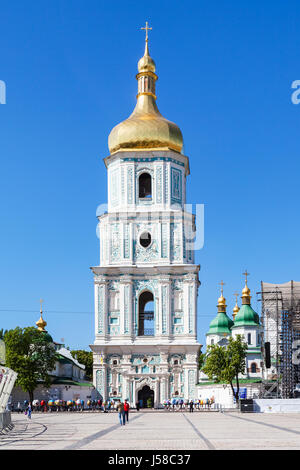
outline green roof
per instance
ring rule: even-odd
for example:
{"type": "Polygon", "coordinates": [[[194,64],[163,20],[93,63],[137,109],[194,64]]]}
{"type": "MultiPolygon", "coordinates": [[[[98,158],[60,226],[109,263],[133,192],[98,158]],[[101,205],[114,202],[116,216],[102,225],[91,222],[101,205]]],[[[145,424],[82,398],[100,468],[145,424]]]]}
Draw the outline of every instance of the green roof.
{"type": "Polygon", "coordinates": [[[214,334],[221,335],[230,335],[231,333],[231,329],[234,323],[233,322],[227,315],[225,312],[219,312],[217,316],[214,318],[210,324],[209,330],[207,334],[208,335],[214,334]]]}
{"type": "Polygon", "coordinates": [[[67,378],[62,377],[58,377],[54,379],[52,383],[55,384],[69,385],[84,386],[90,387],[93,386],[93,383],[89,382],[78,382],[72,380],[72,379],[65,377],[67,378]]]}
{"type": "Polygon", "coordinates": [[[259,317],[257,313],[252,309],[251,305],[242,305],[240,309],[235,318],[234,325],[233,327],[248,326],[255,326],[259,325],[259,317]]]}
{"type": "Polygon", "coordinates": [[[44,331],[42,332],[44,340],[50,343],[53,343],[53,339],[50,334],[46,331],[44,331]]]}

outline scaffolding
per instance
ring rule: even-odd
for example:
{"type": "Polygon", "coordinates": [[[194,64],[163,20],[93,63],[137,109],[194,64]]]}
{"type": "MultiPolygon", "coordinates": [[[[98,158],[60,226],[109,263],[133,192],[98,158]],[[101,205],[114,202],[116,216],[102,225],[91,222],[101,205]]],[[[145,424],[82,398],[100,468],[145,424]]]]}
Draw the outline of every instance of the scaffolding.
{"type": "Polygon", "coordinates": [[[293,398],[297,384],[300,382],[300,366],[297,359],[296,349],[300,347],[300,282],[291,281],[283,284],[273,284],[261,282],[261,291],[258,298],[262,303],[262,311],[261,318],[262,330],[261,337],[263,363],[263,374],[261,392],[261,397],[270,397],[293,398]],[[267,370],[265,359],[265,350],[263,346],[266,342],[270,342],[271,367],[267,370]]]}

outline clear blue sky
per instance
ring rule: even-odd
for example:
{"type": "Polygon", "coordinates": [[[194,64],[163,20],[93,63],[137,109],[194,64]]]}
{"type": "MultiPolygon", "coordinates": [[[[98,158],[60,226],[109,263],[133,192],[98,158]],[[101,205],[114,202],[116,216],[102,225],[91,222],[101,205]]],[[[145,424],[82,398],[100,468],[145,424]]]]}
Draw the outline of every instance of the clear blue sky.
{"type": "Polygon", "coordinates": [[[112,127],[130,114],[135,104],[137,61],[144,52],[144,33],[138,30],[148,20],[153,29],[150,35],[150,51],[156,63],[159,80],[157,86],[159,108],[163,115],[180,126],[184,135],[185,152],[190,158],[191,175],[188,180],[188,202],[205,204],[205,247],[197,253],[197,262],[201,264],[199,298],[199,339],[203,344],[209,323],[215,315],[220,279],[226,283],[224,292],[230,314],[234,304],[233,292],[243,288],[243,270],[248,269],[254,307],[259,308],[256,297],[260,281],[283,282],[293,279],[299,280],[299,180],[300,106],[291,103],[291,83],[300,78],[300,1],[217,0],[213,1],[115,1],[83,0],[40,2],[13,1],[1,4],[0,48],[1,52],[0,77],[7,85],[7,105],[0,105],[0,202],[1,208],[0,255],[0,328],[32,325],[39,318],[39,299],[43,297],[47,329],[58,342],[62,337],[70,348],[87,348],[94,340],[93,278],[88,267],[99,263],[99,243],[95,233],[97,205],[107,200],[106,172],[102,158],[108,155],[107,138],[112,127]]]}

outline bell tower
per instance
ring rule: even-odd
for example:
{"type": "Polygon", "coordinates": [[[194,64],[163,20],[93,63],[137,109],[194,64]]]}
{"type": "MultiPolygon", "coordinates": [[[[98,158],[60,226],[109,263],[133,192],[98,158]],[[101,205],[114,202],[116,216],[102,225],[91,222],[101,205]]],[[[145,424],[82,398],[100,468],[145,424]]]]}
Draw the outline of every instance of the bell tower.
{"type": "Polygon", "coordinates": [[[149,396],[156,408],[168,398],[195,398],[198,369],[197,362],[200,346],[197,340],[197,303],[199,266],[194,264],[193,235],[195,231],[195,216],[185,210],[186,196],[186,179],[189,174],[189,160],[182,152],[183,143],[182,134],[178,126],[161,115],[156,104],[156,66],[149,53],[148,34],[149,27],[146,22],[146,39],[144,56],[138,61],[138,89],[136,106],[131,116],[112,129],[108,141],[110,154],[104,160],[108,178],[108,212],[99,216],[100,250],[100,265],[93,267],[95,292],[95,341],[91,347],[94,357],[94,385],[104,399],[128,399],[134,407],[138,399],[144,402],[149,396]]]}

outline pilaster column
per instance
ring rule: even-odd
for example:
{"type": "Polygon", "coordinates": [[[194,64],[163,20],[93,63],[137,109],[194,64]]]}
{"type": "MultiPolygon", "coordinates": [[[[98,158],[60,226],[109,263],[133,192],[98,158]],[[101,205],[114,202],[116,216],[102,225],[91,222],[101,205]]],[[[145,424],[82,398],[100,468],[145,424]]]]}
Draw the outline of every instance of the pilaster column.
{"type": "Polygon", "coordinates": [[[157,378],[155,381],[155,387],[154,394],[155,398],[154,407],[158,407],[160,403],[159,386],[159,381],[157,378]]]}
{"type": "Polygon", "coordinates": [[[108,300],[107,285],[107,281],[103,279],[100,279],[95,281],[95,334],[99,336],[99,335],[103,336],[107,335],[108,329],[108,300]]]}
{"type": "Polygon", "coordinates": [[[130,277],[123,277],[120,282],[120,335],[133,335],[132,327],[133,315],[132,316],[133,298],[133,288],[132,281],[130,277]]]}
{"type": "Polygon", "coordinates": [[[99,355],[98,353],[94,355],[94,385],[98,393],[102,396],[103,400],[107,400],[108,398],[107,374],[107,370],[106,355],[105,355],[101,353],[99,355]]]}
{"type": "Polygon", "coordinates": [[[188,335],[189,333],[189,281],[185,280],[184,279],[183,288],[183,303],[184,307],[183,310],[184,314],[183,321],[183,329],[184,335],[188,335]]]}
{"type": "Polygon", "coordinates": [[[159,307],[160,314],[159,331],[159,335],[169,335],[171,331],[170,325],[171,319],[171,298],[170,291],[171,285],[170,287],[171,282],[169,277],[165,277],[160,280],[159,290],[160,294],[160,300],[159,307]]]}
{"type": "Polygon", "coordinates": [[[129,380],[127,376],[125,375],[123,375],[122,388],[122,400],[124,401],[125,399],[130,398],[127,395],[128,384],[128,380],[129,380]]]}
{"type": "Polygon", "coordinates": [[[131,406],[135,407],[136,401],[137,401],[136,394],[136,380],[133,379],[132,381],[133,385],[131,401],[131,406]]]}

